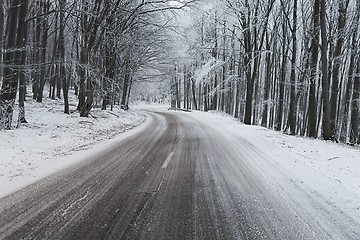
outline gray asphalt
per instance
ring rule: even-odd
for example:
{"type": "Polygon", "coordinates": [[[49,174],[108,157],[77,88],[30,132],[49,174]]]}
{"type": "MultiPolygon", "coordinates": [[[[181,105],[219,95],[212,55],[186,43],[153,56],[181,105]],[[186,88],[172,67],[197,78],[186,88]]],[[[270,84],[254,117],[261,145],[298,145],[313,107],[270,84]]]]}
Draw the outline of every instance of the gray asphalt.
{"type": "MultiPolygon", "coordinates": [[[[192,118],[191,114],[169,113],[149,113],[152,119],[150,126],[143,131],[76,165],[48,177],[0,200],[0,239],[336,239],[340,236],[332,236],[327,229],[316,222],[317,220],[299,206],[288,201],[274,191],[268,183],[264,181],[260,173],[249,164],[246,155],[242,156],[238,146],[233,144],[221,135],[221,129],[211,128],[192,118]]],[[[345,234],[344,239],[354,237],[345,234]]]]}

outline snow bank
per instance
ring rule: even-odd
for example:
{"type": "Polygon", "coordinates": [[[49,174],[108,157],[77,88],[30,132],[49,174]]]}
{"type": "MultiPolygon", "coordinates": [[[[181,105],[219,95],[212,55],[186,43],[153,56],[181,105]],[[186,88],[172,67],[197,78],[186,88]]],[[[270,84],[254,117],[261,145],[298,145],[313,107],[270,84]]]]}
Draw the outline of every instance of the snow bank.
{"type": "MultiPolygon", "coordinates": [[[[80,118],[78,113],[76,112],[69,115],[63,114],[63,107],[62,102],[56,100],[44,99],[44,103],[37,103],[33,100],[29,99],[26,104],[27,111],[26,113],[28,124],[21,125],[20,128],[8,131],[0,131],[0,197],[10,193],[41,178],[83,159],[92,152],[88,149],[94,149],[99,150],[100,146],[104,147],[120,133],[138,126],[145,121],[146,116],[135,111],[124,111],[117,107],[112,111],[104,111],[97,109],[92,109],[90,118],[80,118]]],[[[76,109],[76,99],[70,99],[72,104],[70,109],[76,109]]]]}

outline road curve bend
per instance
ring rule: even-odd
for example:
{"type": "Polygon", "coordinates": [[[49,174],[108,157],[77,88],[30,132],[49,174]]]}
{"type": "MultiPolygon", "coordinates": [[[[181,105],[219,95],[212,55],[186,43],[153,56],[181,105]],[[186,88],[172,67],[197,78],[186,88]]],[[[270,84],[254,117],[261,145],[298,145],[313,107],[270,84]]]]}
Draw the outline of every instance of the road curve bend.
{"type": "Polygon", "coordinates": [[[356,239],[356,235],[349,232],[338,232],[336,236],[329,234],[330,225],[320,224],[312,214],[305,211],[297,204],[283,196],[280,191],[266,180],[247,156],[245,150],[247,146],[240,147],[222,136],[221,130],[212,128],[196,120],[188,113],[160,112],[148,112],[152,122],[149,127],[137,134],[82,162],[48,177],[12,194],[0,199],[0,239],[164,239],[326,239],[356,239]]]}

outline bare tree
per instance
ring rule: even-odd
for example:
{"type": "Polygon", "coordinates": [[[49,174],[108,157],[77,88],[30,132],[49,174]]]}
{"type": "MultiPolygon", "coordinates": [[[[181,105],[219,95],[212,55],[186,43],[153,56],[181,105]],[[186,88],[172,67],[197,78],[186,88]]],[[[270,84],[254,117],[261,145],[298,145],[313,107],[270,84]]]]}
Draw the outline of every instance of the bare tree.
{"type": "Polygon", "coordinates": [[[10,2],[6,24],[7,34],[5,41],[4,64],[4,77],[0,94],[0,128],[11,129],[13,115],[13,111],[18,88],[19,74],[18,74],[21,67],[21,53],[24,46],[24,40],[23,42],[24,33],[25,19],[27,7],[27,1],[23,0],[15,0],[10,2]]]}
{"type": "Polygon", "coordinates": [[[340,69],[342,61],[341,56],[343,51],[343,47],[345,35],[345,28],[347,16],[347,9],[349,4],[349,0],[339,0],[338,3],[338,14],[339,12],[337,27],[337,37],[334,54],[333,59],[334,57],[334,62],[332,72],[332,80],[330,100],[330,127],[334,138],[337,134],[337,129],[336,125],[337,119],[337,110],[338,112],[337,106],[338,98],[340,73],[340,69]]]}

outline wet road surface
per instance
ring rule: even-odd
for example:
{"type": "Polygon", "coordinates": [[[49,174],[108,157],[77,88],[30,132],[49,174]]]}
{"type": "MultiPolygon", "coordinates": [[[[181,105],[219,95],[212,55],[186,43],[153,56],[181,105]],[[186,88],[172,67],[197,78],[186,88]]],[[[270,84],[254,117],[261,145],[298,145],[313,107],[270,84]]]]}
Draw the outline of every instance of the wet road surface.
{"type": "Polygon", "coordinates": [[[262,172],[256,169],[247,155],[248,145],[242,148],[222,136],[221,129],[211,128],[193,118],[188,114],[158,112],[149,114],[153,121],[145,130],[76,165],[48,177],[0,200],[0,239],[356,239],[355,235],[340,232],[335,237],[328,228],[333,226],[319,223],[313,215],[282,195],[277,188],[262,178],[262,172]]]}

